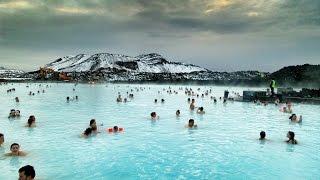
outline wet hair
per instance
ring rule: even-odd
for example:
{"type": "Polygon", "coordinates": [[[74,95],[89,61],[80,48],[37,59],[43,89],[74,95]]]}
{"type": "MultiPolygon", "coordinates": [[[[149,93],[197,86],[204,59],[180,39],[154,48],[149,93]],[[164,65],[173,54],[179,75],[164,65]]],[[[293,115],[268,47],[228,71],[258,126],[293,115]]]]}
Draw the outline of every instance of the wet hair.
{"type": "Polygon", "coordinates": [[[91,119],[90,121],[90,127],[92,128],[92,131],[96,131],[97,130],[97,126],[93,127],[91,127],[91,126],[95,121],[96,123],[95,119],[91,119]]]}
{"type": "Polygon", "coordinates": [[[70,100],[70,97],[69,96],[65,99],[70,100]]]}
{"type": "Polygon", "coordinates": [[[294,140],[295,134],[294,132],[290,131],[288,131],[289,137],[290,135],[289,140],[294,140]]]}
{"type": "Polygon", "coordinates": [[[161,98],[161,102],[164,102],[166,100],[162,99],[161,98]]]}
{"type": "Polygon", "coordinates": [[[27,177],[31,176],[29,177],[34,178],[36,175],[35,171],[33,166],[29,165],[27,165],[25,166],[20,168],[18,172],[20,173],[24,172],[25,176],[27,177]]]}
{"type": "Polygon", "coordinates": [[[88,128],[84,131],[84,135],[88,136],[89,135],[92,133],[92,128],[88,128]]]}
{"type": "Polygon", "coordinates": [[[189,119],[189,123],[193,122],[194,124],[194,119],[189,119]]]}
{"type": "Polygon", "coordinates": [[[180,110],[178,110],[175,112],[180,114],[180,110]]]}
{"type": "Polygon", "coordinates": [[[155,99],[154,102],[157,102],[157,99],[155,99]]]}
{"type": "Polygon", "coordinates": [[[205,108],[201,107],[199,109],[200,111],[204,111],[202,110],[205,108]]]}
{"type": "Polygon", "coordinates": [[[3,137],[5,135],[1,133],[0,132],[0,137],[3,137]]]}
{"type": "Polygon", "coordinates": [[[156,115],[156,112],[153,112],[150,114],[152,118],[153,117],[156,115]]]}
{"type": "Polygon", "coordinates": [[[260,138],[263,139],[265,138],[266,134],[264,131],[261,131],[260,134],[260,138]]]}
{"type": "Polygon", "coordinates": [[[90,127],[95,121],[95,119],[91,119],[90,122],[90,127]]]}
{"type": "Polygon", "coordinates": [[[294,115],[295,117],[296,115],[296,114],[292,114],[289,118],[291,121],[294,115]]]}
{"type": "Polygon", "coordinates": [[[113,129],[114,131],[118,131],[119,127],[118,129],[118,126],[114,126],[113,129]]]}
{"type": "Polygon", "coordinates": [[[33,115],[29,117],[28,122],[28,126],[31,127],[31,126],[34,121],[34,117],[35,118],[33,115]]]}
{"type": "Polygon", "coordinates": [[[19,147],[21,146],[17,143],[13,143],[12,145],[11,143],[10,149],[12,149],[12,147],[17,145],[19,147]]]}

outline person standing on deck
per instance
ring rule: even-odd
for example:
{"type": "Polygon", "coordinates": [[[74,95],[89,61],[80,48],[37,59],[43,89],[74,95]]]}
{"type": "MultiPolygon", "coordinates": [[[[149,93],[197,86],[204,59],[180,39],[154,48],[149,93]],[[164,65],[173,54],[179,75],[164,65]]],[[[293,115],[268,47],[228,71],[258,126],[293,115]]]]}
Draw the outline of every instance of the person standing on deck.
{"type": "Polygon", "coordinates": [[[270,82],[270,87],[272,96],[274,96],[275,95],[274,90],[276,86],[276,83],[274,79],[273,78],[270,82]]]}

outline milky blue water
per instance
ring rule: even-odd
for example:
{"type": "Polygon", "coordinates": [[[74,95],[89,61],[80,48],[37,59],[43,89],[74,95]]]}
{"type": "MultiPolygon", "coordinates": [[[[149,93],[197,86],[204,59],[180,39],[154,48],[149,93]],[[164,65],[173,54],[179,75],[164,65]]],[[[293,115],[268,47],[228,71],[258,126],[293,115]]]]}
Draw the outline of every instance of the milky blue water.
{"type": "Polygon", "coordinates": [[[225,104],[218,100],[217,104],[210,100],[210,96],[221,97],[225,89],[232,91],[241,92],[245,89],[259,89],[253,88],[170,85],[179,94],[167,94],[162,88],[168,89],[169,85],[131,85],[127,84],[113,85],[100,84],[96,85],[80,84],[76,87],[72,84],[61,84],[51,83],[47,89],[44,84],[30,84],[28,89],[23,83],[4,85],[0,86],[0,132],[5,134],[5,143],[0,149],[0,179],[16,179],[18,175],[17,170],[24,165],[30,164],[34,166],[39,179],[214,179],[318,179],[320,175],[320,142],[317,138],[320,134],[320,106],[310,105],[294,104],[293,109],[296,114],[303,114],[303,124],[293,124],[288,121],[289,114],[281,113],[275,105],[259,106],[252,103],[232,102],[225,104]],[[202,115],[189,111],[188,97],[179,87],[192,87],[196,92],[201,93],[211,88],[213,93],[203,98],[196,98],[196,105],[204,107],[206,114],[202,115]],[[104,123],[99,129],[101,133],[93,137],[85,139],[78,136],[88,127],[91,118],[96,118],[98,124],[104,123]],[[25,157],[6,157],[2,154],[9,152],[10,145],[15,142],[21,144],[21,149],[29,154],[25,157]],[[146,89],[138,91],[134,90],[134,99],[127,103],[116,103],[115,99],[119,91],[125,97],[128,90],[141,87],[146,89]],[[295,145],[285,144],[286,134],[289,130],[294,131],[299,144],[295,145]],[[105,129],[115,125],[126,128],[123,133],[115,134],[106,134],[105,129]],[[37,127],[31,129],[24,127],[29,115],[35,115],[37,127]],[[21,109],[21,118],[13,120],[7,118],[10,109],[21,109]],[[184,128],[190,118],[194,118],[199,129],[191,130],[184,128]],[[263,143],[257,140],[261,130],[266,131],[269,141],[263,143]],[[151,121],[149,117],[152,111],[156,111],[160,117],[159,121],[151,121]],[[79,101],[72,101],[66,104],[65,96],[72,96],[79,95],[79,101]],[[154,103],[154,98],[165,99],[165,103],[154,103]],[[17,92],[7,94],[6,90],[15,87],[17,92]],[[179,108],[182,115],[177,119],[175,112],[179,108]],[[20,104],[13,101],[17,95],[20,99],[20,104]],[[43,89],[47,92],[39,94],[35,91],[43,89]],[[36,92],[35,96],[28,96],[29,91],[36,92]]]}

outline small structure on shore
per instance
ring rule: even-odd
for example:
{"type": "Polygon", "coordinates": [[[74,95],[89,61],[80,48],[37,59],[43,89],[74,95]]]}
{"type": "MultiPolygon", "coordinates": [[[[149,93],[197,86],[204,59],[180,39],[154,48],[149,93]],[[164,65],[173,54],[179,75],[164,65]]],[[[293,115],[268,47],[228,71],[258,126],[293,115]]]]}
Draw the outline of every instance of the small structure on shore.
{"type": "Polygon", "coordinates": [[[278,88],[277,93],[275,96],[271,96],[271,95],[267,93],[269,91],[243,91],[243,95],[242,98],[238,99],[238,100],[246,102],[251,102],[257,100],[267,102],[273,102],[277,99],[279,99],[281,103],[282,102],[290,101],[291,102],[303,103],[320,104],[320,89],[310,89],[304,88],[300,91],[296,91],[291,88],[278,88]]]}

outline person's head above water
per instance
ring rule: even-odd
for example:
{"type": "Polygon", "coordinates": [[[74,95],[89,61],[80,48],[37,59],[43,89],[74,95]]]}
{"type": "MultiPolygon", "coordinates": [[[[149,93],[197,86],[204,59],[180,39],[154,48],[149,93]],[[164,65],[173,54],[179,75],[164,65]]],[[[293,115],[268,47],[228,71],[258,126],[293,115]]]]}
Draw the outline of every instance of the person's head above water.
{"type": "Polygon", "coordinates": [[[296,121],[297,119],[297,118],[296,114],[293,114],[288,118],[292,121],[296,121]]]}
{"type": "Polygon", "coordinates": [[[19,172],[19,180],[33,180],[35,178],[36,174],[33,166],[27,165],[25,166],[20,168],[18,172],[19,172]]]}
{"type": "Polygon", "coordinates": [[[189,127],[193,127],[194,125],[194,119],[189,119],[188,125],[189,127]]]}
{"type": "Polygon", "coordinates": [[[180,114],[180,110],[177,110],[176,113],[177,116],[181,115],[180,114]]]}
{"type": "Polygon", "coordinates": [[[288,131],[287,136],[289,139],[290,140],[294,140],[295,134],[294,132],[290,131],[288,131]]]}
{"type": "Polygon", "coordinates": [[[200,106],[199,111],[203,111],[204,109],[205,108],[201,107],[200,106]]]}
{"type": "Polygon", "coordinates": [[[11,143],[10,149],[12,153],[17,154],[18,154],[20,149],[20,145],[17,143],[13,143],[12,145],[11,143]]]}
{"type": "Polygon", "coordinates": [[[95,125],[96,125],[96,120],[95,119],[91,119],[90,122],[90,126],[95,125]]]}
{"type": "Polygon", "coordinates": [[[118,126],[114,126],[113,128],[113,132],[117,132],[119,130],[118,126]]]}
{"type": "Polygon", "coordinates": [[[260,134],[260,140],[261,140],[265,139],[266,135],[267,134],[263,131],[261,131],[260,134]]]}
{"type": "Polygon", "coordinates": [[[152,118],[156,118],[157,115],[156,112],[153,112],[150,114],[152,118]]]}
{"type": "Polygon", "coordinates": [[[35,116],[31,115],[28,120],[28,122],[27,122],[29,127],[31,127],[32,124],[35,123],[35,116]]]}

